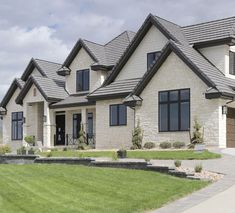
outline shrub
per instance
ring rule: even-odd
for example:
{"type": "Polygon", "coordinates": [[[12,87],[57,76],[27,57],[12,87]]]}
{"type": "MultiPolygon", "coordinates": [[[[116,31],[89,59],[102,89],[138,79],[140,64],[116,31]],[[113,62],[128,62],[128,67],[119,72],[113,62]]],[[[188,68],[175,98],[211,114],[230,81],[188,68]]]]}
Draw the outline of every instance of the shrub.
{"type": "Polygon", "coordinates": [[[118,152],[112,152],[112,159],[113,161],[117,161],[118,158],[117,153],[118,152]]]}
{"type": "Polygon", "coordinates": [[[33,146],[35,145],[35,137],[31,135],[29,136],[25,136],[24,140],[30,145],[33,146]]]}
{"type": "Polygon", "coordinates": [[[202,169],[203,169],[202,164],[197,164],[199,165],[196,165],[194,169],[196,171],[194,172],[201,173],[202,169]]]}
{"type": "Polygon", "coordinates": [[[175,167],[180,167],[181,165],[181,161],[179,160],[175,160],[174,163],[175,167]]]}
{"type": "Polygon", "coordinates": [[[35,150],[31,147],[28,151],[28,154],[34,155],[35,154],[35,150]]]}
{"type": "Polygon", "coordinates": [[[5,153],[10,153],[11,151],[11,149],[9,145],[1,145],[0,148],[0,155],[7,154],[5,153]]]}
{"type": "Polygon", "coordinates": [[[46,157],[52,157],[53,155],[51,151],[46,153],[46,157]]]}
{"type": "Polygon", "coordinates": [[[185,143],[183,142],[178,141],[176,142],[175,142],[172,144],[175,149],[179,149],[185,147],[185,143]]]}
{"type": "Polygon", "coordinates": [[[67,151],[68,149],[69,148],[65,147],[64,146],[63,151],[67,151]]]}
{"type": "Polygon", "coordinates": [[[202,127],[199,123],[197,119],[195,119],[194,122],[194,127],[193,125],[194,130],[192,140],[191,138],[191,143],[194,144],[198,144],[203,143],[203,135],[200,130],[201,130],[201,126],[202,127]]]}
{"type": "Polygon", "coordinates": [[[146,142],[144,145],[145,150],[146,149],[150,149],[155,148],[155,144],[152,142],[146,142]]]}
{"type": "Polygon", "coordinates": [[[87,146],[85,143],[79,143],[77,149],[80,150],[85,150],[87,146]]]}
{"type": "Polygon", "coordinates": [[[81,144],[86,144],[87,140],[86,142],[86,134],[84,130],[84,126],[81,122],[81,127],[79,133],[78,143],[81,144]]]}
{"type": "Polygon", "coordinates": [[[160,143],[160,148],[164,149],[168,149],[171,148],[172,144],[169,142],[164,142],[160,143]]]}
{"type": "Polygon", "coordinates": [[[18,149],[17,150],[17,154],[20,155],[25,155],[26,153],[26,148],[23,146],[18,149]]]}
{"type": "Polygon", "coordinates": [[[140,149],[142,148],[142,144],[143,134],[141,129],[139,119],[137,125],[134,129],[132,136],[132,144],[133,144],[131,148],[132,149],[140,149]]]}

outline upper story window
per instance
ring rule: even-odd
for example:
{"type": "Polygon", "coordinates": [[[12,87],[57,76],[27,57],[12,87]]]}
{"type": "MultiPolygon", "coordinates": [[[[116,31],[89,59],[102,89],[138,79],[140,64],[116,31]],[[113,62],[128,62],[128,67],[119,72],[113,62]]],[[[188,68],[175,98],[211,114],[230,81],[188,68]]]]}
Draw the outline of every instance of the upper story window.
{"type": "Polygon", "coordinates": [[[12,140],[22,140],[23,136],[23,112],[12,112],[12,140]]]}
{"type": "Polygon", "coordinates": [[[116,104],[114,105],[110,105],[110,126],[117,126],[126,125],[127,123],[127,107],[125,105],[121,104],[116,104]]]}
{"type": "Polygon", "coordinates": [[[177,90],[165,91],[159,92],[159,131],[161,132],[174,131],[185,131],[189,130],[190,126],[190,90],[188,89],[180,89],[182,90],[177,90]]]}
{"type": "Polygon", "coordinates": [[[235,52],[230,51],[229,54],[229,74],[234,75],[235,75],[235,52]]]}
{"type": "Polygon", "coordinates": [[[82,91],[88,91],[89,89],[89,80],[90,82],[89,75],[89,69],[84,69],[86,70],[81,70],[77,71],[76,78],[76,90],[77,92],[82,91]]]}
{"type": "Polygon", "coordinates": [[[157,51],[155,52],[147,53],[147,69],[149,69],[152,64],[154,64],[160,55],[161,53],[161,51],[157,51]]]}

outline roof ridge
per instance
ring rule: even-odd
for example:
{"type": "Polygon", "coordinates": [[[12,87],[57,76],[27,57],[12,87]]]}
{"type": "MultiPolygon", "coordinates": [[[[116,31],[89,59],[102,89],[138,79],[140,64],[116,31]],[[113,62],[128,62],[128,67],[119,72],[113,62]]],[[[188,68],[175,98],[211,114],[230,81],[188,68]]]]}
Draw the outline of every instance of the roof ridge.
{"type": "Polygon", "coordinates": [[[33,59],[36,61],[37,61],[37,60],[46,62],[55,64],[62,65],[61,63],[49,61],[47,60],[36,58],[33,59]]]}
{"type": "Polygon", "coordinates": [[[86,39],[83,39],[81,37],[82,42],[83,41],[89,42],[103,47],[105,46],[96,42],[90,41],[86,39]]]}
{"type": "Polygon", "coordinates": [[[235,18],[235,16],[230,16],[232,17],[227,17],[219,19],[215,19],[210,21],[205,21],[200,23],[188,25],[182,26],[182,28],[185,28],[194,26],[206,24],[220,21],[231,19],[235,18]]]}
{"type": "Polygon", "coordinates": [[[124,31],[123,32],[119,34],[108,42],[104,44],[104,48],[105,47],[110,43],[119,37],[124,34],[126,34],[129,39],[128,35],[127,31],[128,33],[128,30],[126,30],[124,31]]]}

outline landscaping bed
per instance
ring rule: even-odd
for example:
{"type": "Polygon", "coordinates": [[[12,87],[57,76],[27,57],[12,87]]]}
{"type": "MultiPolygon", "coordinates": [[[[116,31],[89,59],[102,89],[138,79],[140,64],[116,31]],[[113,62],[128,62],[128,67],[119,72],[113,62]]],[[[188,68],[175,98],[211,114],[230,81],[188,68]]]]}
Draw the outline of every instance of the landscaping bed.
{"type": "Polygon", "coordinates": [[[113,212],[111,213],[120,212],[128,213],[131,212],[143,212],[160,207],[165,204],[207,186],[209,182],[191,180],[176,178],[171,176],[149,171],[133,170],[105,168],[100,168],[66,165],[47,165],[34,164],[30,165],[0,165],[0,198],[1,196],[0,208],[6,212],[93,212],[113,212]]]}
{"type": "MultiPolygon", "coordinates": [[[[132,158],[149,160],[152,159],[173,160],[177,159],[182,160],[202,160],[220,158],[221,156],[220,154],[214,153],[206,150],[203,152],[196,152],[193,150],[173,150],[167,151],[153,150],[147,151],[149,150],[136,150],[130,151],[128,149],[127,154],[127,158],[132,158]]],[[[65,151],[51,151],[50,155],[54,157],[103,157],[114,158],[115,156],[116,151],[86,151],[72,150],[69,150],[65,151]]],[[[49,152],[41,152],[43,153],[38,153],[42,156],[47,156],[49,152]]]]}

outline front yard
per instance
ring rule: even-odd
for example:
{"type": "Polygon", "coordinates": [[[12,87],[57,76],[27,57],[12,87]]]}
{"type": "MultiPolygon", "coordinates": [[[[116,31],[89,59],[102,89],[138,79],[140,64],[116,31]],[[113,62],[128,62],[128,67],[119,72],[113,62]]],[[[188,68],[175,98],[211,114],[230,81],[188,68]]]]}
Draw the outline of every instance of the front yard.
{"type": "MultiPolygon", "coordinates": [[[[154,150],[156,151],[133,150],[135,151],[127,151],[127,157],[130,158],[144,159],[148,160],[153,159],[172,159],[187,160],[191,160],[196,159],[201,160],[219,158],[222,156],[220,154],[212,153],[214,152],[205,151],[201,153],[196,153],[195,151],[191,150],[187,150],[167,151],[160,151],[154,150]]],[[[73,150],[70,150],[66,151],[52,151],[51,153],[52,157],[108,157],[113,158],[115,155],[115,151],[83,151],[73,150]]],[[[44,152],[39,154],[46,157],[48,153],[44,152]]]]}
{"type": "MultiPolygon", "coordinates": [[[[126,213],[133,212],[143,212],[147,210],[158,208],[168,202],[172,201],[201,188],[206,186],[209,182],[194,181],[183,179],[148,171],[102,168],[95,168],[79,166],[63,165],[0,165],[0,206],[1,212],[24,212],[29,213],[54,212],[58,213],[67,212],[94,212],[98,213],[111,212],[113,213],[118,212],[126,213]]],[[[64,152],[68,154],[73,152],[64,152]]]]}

